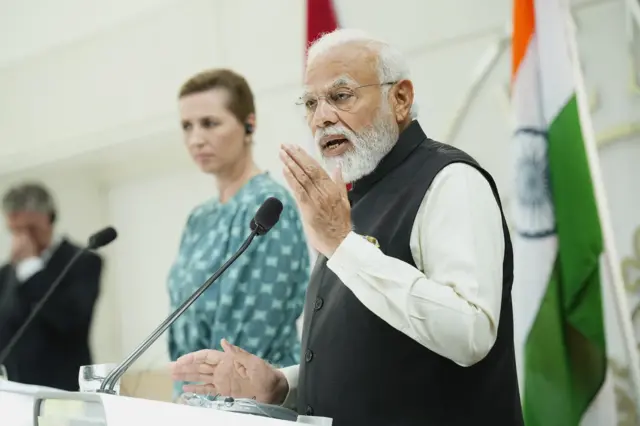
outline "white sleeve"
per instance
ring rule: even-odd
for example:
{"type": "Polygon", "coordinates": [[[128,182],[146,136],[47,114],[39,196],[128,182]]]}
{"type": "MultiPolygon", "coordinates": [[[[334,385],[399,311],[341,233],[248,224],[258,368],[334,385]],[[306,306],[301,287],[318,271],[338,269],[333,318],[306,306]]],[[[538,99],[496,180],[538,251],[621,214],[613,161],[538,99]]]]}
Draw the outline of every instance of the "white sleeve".
{"type": "Polygon", "coordinates": [[[43,260],[39,257],[34,256],[25,259],[19,262],[16,266],[16,276],[18,281],[22,283],[26,281],[38,272],[44,268],[44,264],[43,260]]]}
{"type": "Polygon", "coordinates": [[[327,262],[328,266],[366,307],[392,326],[431,350],[463,366],[473,365],[486,356],[496,341],[502,293],[502,272],[504,252],[504,236],[500,211],[488,181],[474,167],[461,163],[455,163],[446,167],[436,176],[419,209],[411,232],[410,247],[416,267],[386,255],[374,245],[355,233],[350,233],[327,262]]]}
{"type": "Polygon", "coordinates": [[[282,404],[283,407],[292,408],[295,404],[297,397],[297,391],[299,375],[299,365],[294,365],[280,369],[287,381],[289,389],[285,400],[282,404]]]}

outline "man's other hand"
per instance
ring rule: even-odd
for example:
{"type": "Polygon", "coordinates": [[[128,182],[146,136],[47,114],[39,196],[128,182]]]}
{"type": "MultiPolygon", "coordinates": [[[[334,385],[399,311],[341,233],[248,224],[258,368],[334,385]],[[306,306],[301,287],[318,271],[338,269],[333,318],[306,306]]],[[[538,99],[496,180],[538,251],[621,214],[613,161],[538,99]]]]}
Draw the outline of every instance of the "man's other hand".
{"type": "Polygon", "coordinates": [[[182,356],[176,361],[171,364],[172,378],[177,381],[194,382],[198,383],[183,386],[184,391],[198,394],[230,396],[236,398],[254,398],[259,402],[279,405],[283,403],[288,393],[288,384],[283,374],[278,370],[260,358],[247,352],[223,339],[221,343],[223,351],[205,349],[182,356]]]}

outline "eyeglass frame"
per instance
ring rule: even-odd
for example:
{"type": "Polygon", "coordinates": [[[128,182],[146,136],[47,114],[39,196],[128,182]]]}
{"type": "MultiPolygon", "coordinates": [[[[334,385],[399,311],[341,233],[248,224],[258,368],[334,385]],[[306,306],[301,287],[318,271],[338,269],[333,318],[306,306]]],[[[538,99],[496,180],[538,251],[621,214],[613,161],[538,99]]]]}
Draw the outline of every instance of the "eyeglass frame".
{"type": "MultiPolygon", "coordinates": [[[[333,101],[327,98],[327,95],[322,95],[316,97],[317,104],[314,110],[310,112],[307,107],[305,107],[305,103],[303,99],[304,95],[299,97],[295,103],[299,106],[304,106],[307,117],[314,115],[316,111],[320,100],[323,99],[333,108],[343,112],[347,112],[351,110],[351,108],[346,110],[342,109],[335,105],[333,101]]],[[[389,82],[376,83],[361,85],[353,88],[346,86],[336,87],[335,90],[346,89],[350,90],[354,96],[358,96],[357,95],[356,91],[362,88],[376,86],[395,85],[400,81],[391,81],[389,82]]]]}

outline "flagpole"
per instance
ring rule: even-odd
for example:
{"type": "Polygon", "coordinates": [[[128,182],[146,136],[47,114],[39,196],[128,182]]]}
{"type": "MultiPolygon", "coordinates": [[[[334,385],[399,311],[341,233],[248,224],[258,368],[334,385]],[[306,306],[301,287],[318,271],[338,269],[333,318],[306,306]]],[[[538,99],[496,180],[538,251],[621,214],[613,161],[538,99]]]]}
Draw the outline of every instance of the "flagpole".
{"type": "MultiPolygon", "coordinates": [[[[581,128],[593,184],[597,208],[600,220],[604,245],[604,254],[607,262],[614,293],[617,314],[621,326],[624,344],[628,359],[632,382],[635,393],[635,401],[636,409],[640,411],[640,359],[636,349],[636,345],[624,283],[618,261],[619,257],[617,251],[607,199],[602,177],[601,169],[598,155],[595,134],[589,110],[589,104],[582,73],[575,35],[575,30],[568,19],[570,15],[567,15],[565,31],[573,68],[577,103],[581,128]]],[[[565,11],[569,10],[565,1],[565,11]]]]}
{"type": "Polygon", "coordinates": [[[484,82],[487,78],[506,49],[511,39],[511,34],[503,35],[493,43],[482,57],[480,62],[472,76],[470,84],[463,96],[448,127],[446,133],[444,140],[450,144],[455,145],[455,139],[466,116],[474,100],[480,91],[484,82]]]}
{"type": "Polygon", "coordinates": [[[626,0],[626,6],[628,15],[635,20],[639,28],[640,28],[640,5],[637,1],[631,0],[626,0]]]}

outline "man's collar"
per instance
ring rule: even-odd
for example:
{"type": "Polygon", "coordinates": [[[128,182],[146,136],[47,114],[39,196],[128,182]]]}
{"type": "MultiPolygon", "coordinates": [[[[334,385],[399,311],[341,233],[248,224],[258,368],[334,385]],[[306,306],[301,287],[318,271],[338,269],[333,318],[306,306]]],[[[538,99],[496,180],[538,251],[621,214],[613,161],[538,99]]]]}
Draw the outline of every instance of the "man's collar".
{"type": "Polygon", "coordinates": [[[411,153],[416,147],[424,141],[427,137],[417,120],[413,120],[402,132],[399,136],[398,140],[391,150],[380,162],[373,172],[351,184],[349,192],[349,197],[355,201],[363,195],[377,182],[401,164],[411,153]]]}
{"type": "Polygon", "coordinates": [[[61,244],[63,240],[62,236],[58,234],[53,234],[50,245],[41,253],[40,258],[46,263],[49,261],[53,254],[58,248],[61,244]]]}

